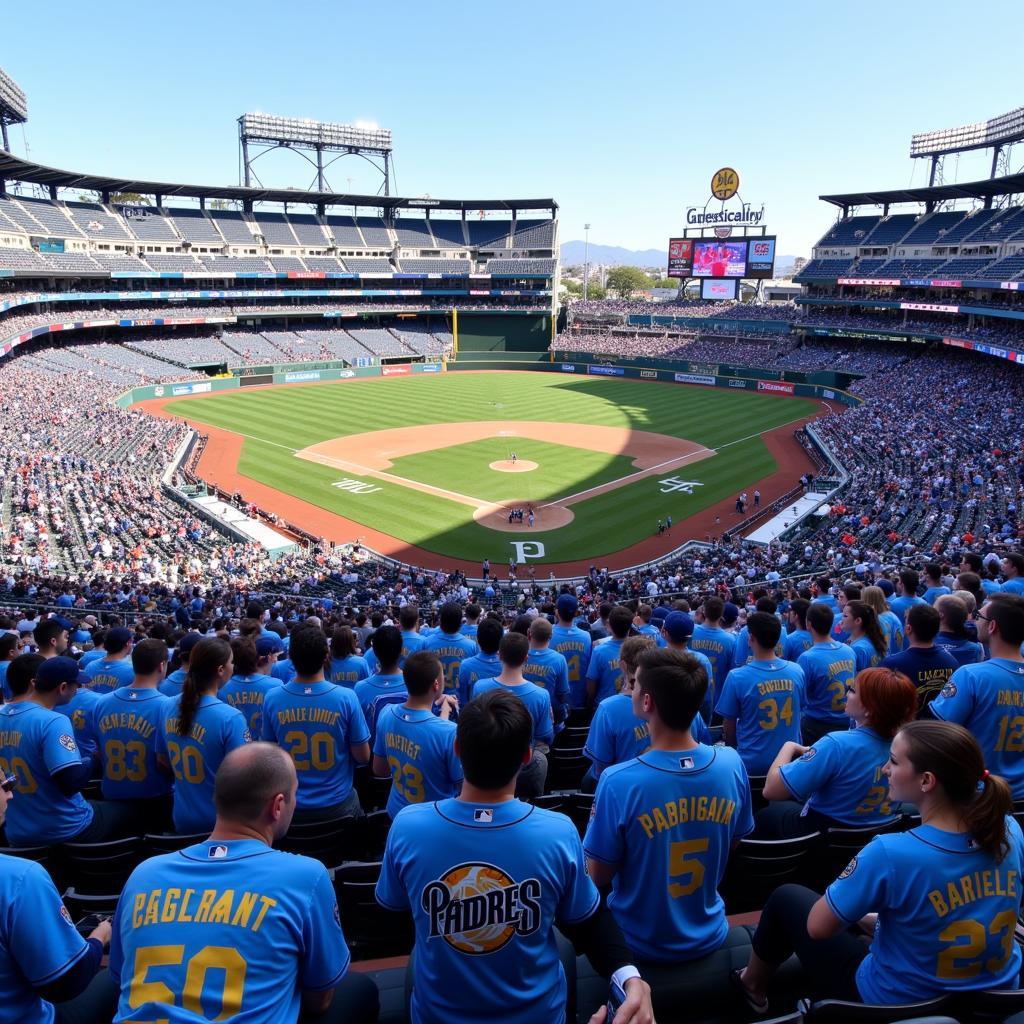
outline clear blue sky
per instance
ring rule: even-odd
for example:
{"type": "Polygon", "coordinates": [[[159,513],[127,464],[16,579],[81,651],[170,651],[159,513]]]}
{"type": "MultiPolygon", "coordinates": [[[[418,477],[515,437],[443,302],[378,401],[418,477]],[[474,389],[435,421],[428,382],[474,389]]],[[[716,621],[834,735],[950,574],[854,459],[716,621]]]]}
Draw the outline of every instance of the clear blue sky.
{"type": "MultiPolygon", "coordinates": [[[[743,198],[766,204],[768,226],[778,232],[781,253],[806,254],[834,215],[819,193],[925,183],[926,164],[908,160],[910,134],[988,118],[1023,104],[1020,0],[993,0],[970,9],[952,0],[810,0],[629,3],[568,0],[408,2],[182,0],[112,9],[54,0],[43,7],[26,2],[6,4],[0,63],[27,93],[31,115],[26,130],[31,159],[60,168],[204,184],[238,183],[236,116],[250,110],[344,122],[369,119],[393,130],[398,194],[444,197],[554,197],[561,205],[561,240],[583,238],[583,222],[592,222],[591,241],[634,248],[665,248],[667,237],[682,226],[685,206],[705,204],[711,172],[726,163],[740,170],[743,198]]],[[[306,187],[311,176],[297,157],[274,153],[256,164],[265,185],[306,187]]],[[[331,183],[337,190],[376,191],[377,183],[355,157],[337,164],[331,183]]],[[[984,158],[967,156],[947,167],[962,180],[988,176],[984,158]]],[[[25,154],[21,129],[15,128],[11,146],[25,154]]]]}

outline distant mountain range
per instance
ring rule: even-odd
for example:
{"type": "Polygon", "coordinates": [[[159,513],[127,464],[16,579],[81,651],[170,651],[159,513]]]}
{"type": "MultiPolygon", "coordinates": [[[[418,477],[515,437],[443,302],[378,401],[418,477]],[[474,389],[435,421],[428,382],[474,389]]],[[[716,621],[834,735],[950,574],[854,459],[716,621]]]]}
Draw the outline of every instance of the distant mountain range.
{"type": "MultiPolygon", "coordinates": [[[[667,252],[653,249],[645,250],[631,250],[621,247],[589,243],[589,259],[591,264],[612,265],[626,265],[663,270],[667,267],[667,252]]],[[[586,249],[585,242],[580,240],[574,240],[563,243],[560,248],[562,266],[584,263],[586,249]]],[[[797,257],[792,255],[778,254],[776,258],[776,274],[782,276],[791,270],[797,257]]]]}

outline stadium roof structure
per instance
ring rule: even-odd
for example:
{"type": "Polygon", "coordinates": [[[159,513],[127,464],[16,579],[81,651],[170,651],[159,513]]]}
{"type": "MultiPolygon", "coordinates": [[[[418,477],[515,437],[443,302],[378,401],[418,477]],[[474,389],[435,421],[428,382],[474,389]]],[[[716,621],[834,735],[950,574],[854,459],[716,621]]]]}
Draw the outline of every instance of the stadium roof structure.
{"type": "Polygon", "coordinates": [[[971,182],[879,191],[869,191],[819,196],[820,199],[847,210],[856,206],[887,206],[905,203],[924,203],[930,208],[942,202],[959,199],[968,199],[982,200],[987,209],[996,197],[1024,193],[1024,173],[1010,175],[971,182]]]}
{"type": "Polygon", "coordinates": [[[84,189],[103,193],[132,192],[160,197],[179,196],[205,199],[220,199],[240,201],[247,206],[254,202],[269,202],[325,206],[344,206],[382,209],[391,212],[402,209],[451,210],[491,210],[500,211],[548,209],[555,215],[559,205],[551,198],[467,200],[437,199],[430,197],[403,197],[372,195],[355,195],[287,189],[235,186],[205,186],[94,175],[57,169],[23,160],[6,151],[0,151],[0,195],[4,190],[4,183],[9,180],[28,182],[48,188],[54,197],[58,188],[84,189]]]}

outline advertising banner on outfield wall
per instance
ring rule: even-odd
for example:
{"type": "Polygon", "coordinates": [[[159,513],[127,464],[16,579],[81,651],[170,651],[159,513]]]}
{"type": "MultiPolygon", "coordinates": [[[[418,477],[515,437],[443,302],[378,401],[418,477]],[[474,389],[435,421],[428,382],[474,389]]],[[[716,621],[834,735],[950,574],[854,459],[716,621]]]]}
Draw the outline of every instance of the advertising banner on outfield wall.
{"type": "Polygon", "coordinates": [[[571,363],[561,363],[561,372],[574,373],[576,372],[576,365],[571,363]]]}
{"type": "Polygon", "coordinates": [[[748,381],[745,379],[730,378],[728,381],[728,386],[732,388],[737,388],[746,389],[748,386],[748,381]]]}
{"type": "Polygon", "coordinates": [[[674,378],[675,382],[715,386],[716,380],[714,376],[707,376],[694,374],[680,373],[675,373],[674,378]]]}
{"type": "Polygon", "coordinates": [[[408,364],[401,364],[399,365],[386,365],[381,368],[381,372],[382,376],[398,376],[411,374],[411,366],[408,364]]]}
{"type": "Polygon", "coordinates": [[[790,383],[774,381],[757,380],[757,390],[759,391],[776,393],[790,395],[794,395],[794,385],[790,383]]]}
{"type": "Polygon", "coordinates": [[[420,366],[420,373],[438,373],[442,371],[442,364],[438,363],[425,363],[420,366]]]}
{"type": "Polygon", "coordinates": [[[642,369],[638,372],[640,377],[646,379],[658,379],[658,372],[655,370],[646,370],[642,369]]]}
{"type": "Polygon", "coordinates": [[[321,379],[319,371],[304,371],[304,372],[285,373],[285,382],[288,383],[310,381],[318,381],[321,379]]]}
{"type": "Polygon", "coordinates": [[[616,376],[624,376],[625,372],[624,368],[619,366],[611,366],[602,364],[588,365],[588,373],[597,375],[616,376]]]}

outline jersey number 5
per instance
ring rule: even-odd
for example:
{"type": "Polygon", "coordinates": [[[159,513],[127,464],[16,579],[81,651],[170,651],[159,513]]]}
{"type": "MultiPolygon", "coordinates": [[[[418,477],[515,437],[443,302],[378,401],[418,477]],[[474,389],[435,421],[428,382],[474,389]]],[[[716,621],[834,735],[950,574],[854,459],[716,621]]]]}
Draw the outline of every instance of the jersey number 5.
{"type": "Polygon", "coordinates": [[[692,894],[702,885],[705,873],[704,864],[693,856],[707,851],[710,840],[704,839],[672,842],[670,846],[670,855],[669,874],[670,878],[687,878],[684,882],[676,881],[670,882],[668,889],[670,896],[675,899],[692,894]]]}

